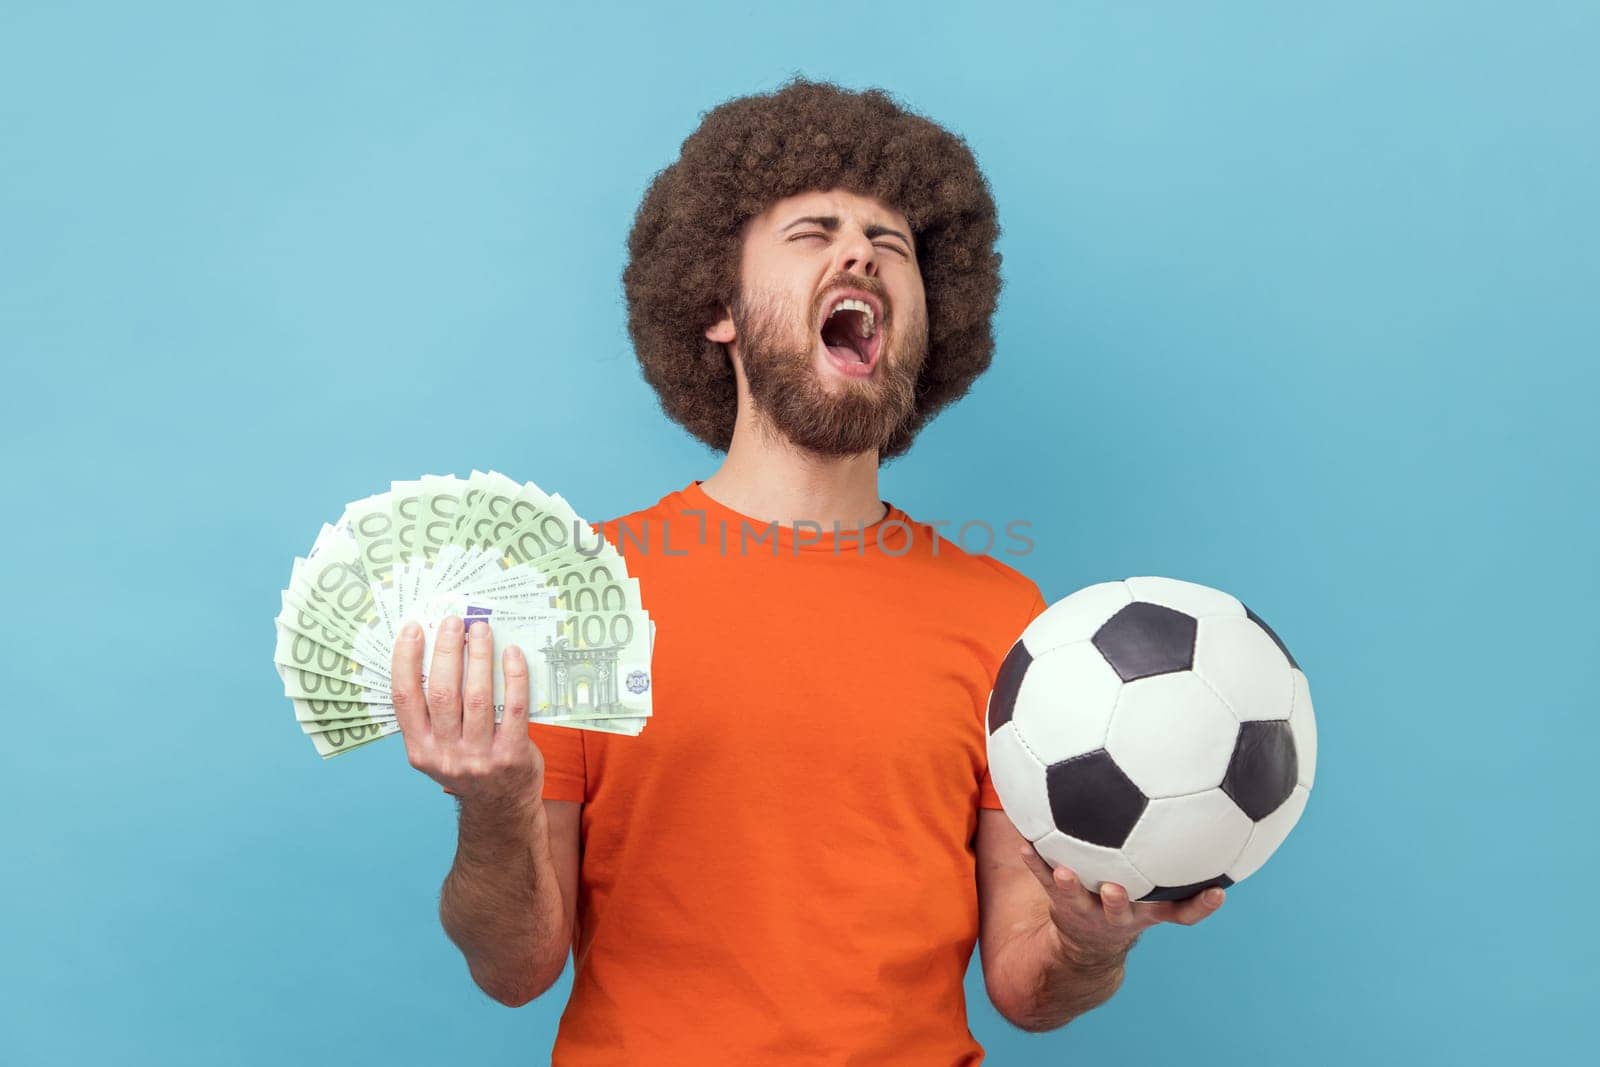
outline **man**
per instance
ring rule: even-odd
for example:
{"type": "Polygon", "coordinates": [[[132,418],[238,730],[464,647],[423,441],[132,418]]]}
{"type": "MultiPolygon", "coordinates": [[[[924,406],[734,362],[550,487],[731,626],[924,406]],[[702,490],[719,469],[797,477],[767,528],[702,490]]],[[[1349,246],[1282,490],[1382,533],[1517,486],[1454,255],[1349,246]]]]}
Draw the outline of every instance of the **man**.
{"type": "Polygon", "coordinates": [[[878,497],[877,469],[988,366],[998,275],[995,210],[985,182],[961,140],[883,95],[797,80],[774,93],[731,101],[712,111],[648,190],[634,224],[625,279],[634,347],[666,413],[727,457],[713,474],[601,528],[624,554],[658,628],[654,651],[655,716],[638,738],[529,725],[526,663],[519,649],[505,649],[506,715],[497,728],[488,694],[494,642],[484,623],[440,635],[427,694],[420,691],[421,638],[403,636],[394,654],[395,704],[411,762],[459,797],[459,849],[442,891],[441,919],[482,989],[507,1004],[521,1005],[550,987],[574,949],[575,983],[553,1050],[557,1064],[972,1064],[983,1057],[966,1024],[962,979],[979,932],[987,992],[1003,1016],[1029,1031],[1058,1027],[1113,995],[1136,936],[1155,922],[1194,923],[1221,905],[1220,889],[1180,903],[1133,904],[1119,885],[1088,893],[1065,868],[1048,869],[1003,813],[986,773],[983,713],[1000,659],[1045,602],[1034,582],[988,555],[971,555],[878,497]]]}

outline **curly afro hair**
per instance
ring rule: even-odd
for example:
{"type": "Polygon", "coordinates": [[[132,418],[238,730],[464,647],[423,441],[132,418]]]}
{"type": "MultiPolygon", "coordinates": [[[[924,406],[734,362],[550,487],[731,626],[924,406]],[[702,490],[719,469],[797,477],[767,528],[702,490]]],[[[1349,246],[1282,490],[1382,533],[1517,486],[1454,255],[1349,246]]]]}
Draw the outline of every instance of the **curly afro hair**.
{"type": "Polygon", "coordinates": [[[728,100],[705,114],[700,125],[682,144],[679,159],[653,177],[628,235],[629,261],[623,273],[630,335],[645,378],[657,392],[663,411],[712,448],[725,452],[731,441],[737,406],[735,377],[724,346],[703,336],[738,298],[743,225],[781,199],[806,192],[841,189],[898,207],[912,228],[924,284],[928,321],[928,353],[917,383],[916,408],[885,445],[880,461],[904,454],[922,425],[965,392],[992,361],[993,341],[990,323],[1001,286],[997,212],[987,183],[964,139],[901,106],[883,90],[851,91],[829,83],[796,78],[773,92],[728,100]]]}

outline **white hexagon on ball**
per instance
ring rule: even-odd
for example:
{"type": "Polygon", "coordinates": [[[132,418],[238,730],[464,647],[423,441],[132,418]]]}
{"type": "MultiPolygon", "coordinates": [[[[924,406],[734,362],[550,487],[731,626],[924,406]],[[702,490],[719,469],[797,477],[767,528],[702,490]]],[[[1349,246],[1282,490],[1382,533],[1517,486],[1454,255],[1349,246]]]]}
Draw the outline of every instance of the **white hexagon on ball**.
{"type": "Polygon", "coordinates": [[[1217,589],[1195,583],[1163,577],[1136,577],[1126,579],[1124,583],[1135,600],[1164,606],[1198,619],[1210,616],[1246,618],[1246,610],[1238,599],[1217,589]]]}
{"type": "Polygon", "coordinates": [[[1197,629],[1193,670],[1213,688],[1240,721],[1289,718],[1293,701],[1293,682],[1289,660],[1266,630],[1249,618],[1212,617],[1200,620],[1197,629]]]}
{"type": "Polygon", "coordinates": [[[1317,732],[1315,718],[1307,679],[1301,670],[1295,669],[1291,672],[1293,676],[1293,708],[1289,718],[1297,755],[1299,784],[1309,789],[1314,782],[1317,753],[1317,732]]]}
{"type": "Polygon", "coordinates": [[[1227,869],[1226,874],[1235,882],[1241,881],[1258,870],[1282,843],[1303,813],[1310,793],[1306,787],[1297,785],[1285,802],[1269,815],[1254,824],[1251,835],[1244,848],[1227,869]]]}
{"type": "Polygon", "coordinates": [[[1096,648],[1086,640],[1039,654],[1029,666],[1017,693],[1012,720],[1028,747],[1046,766],[1103,747],[1108,727],[1123,683],[1096,648]]]}
{"type": "Polygon", "coordinates": [[[1088,639],[1109,619],[1133,600],[1123,582],[1113,581],[1089,586],[1079,590],[1051,605],[1024,629],[1020,639],[1035,658],[1054,649],[1088,639]]]}
{"type": "Polygon", "coordinates": [[[987,746],[989,770],[992,783],[1006,813],[1023,836],[1033,842],[1054,829],[1047,790],[1045,768],[1020,739],[1012,722],[1006,722],[989,735],[987,746]]]}
{"type": "Polygon", "coordinates": [[[1254,824],[1225,793],[1218,789],[1190,795],[1151,801],[1121,850],[1140,872],[1161,887],[1181,887],[1211,880],[1229,867],[1248,842],[1254,824]]]}
{"type": "Polygon", "coordinates": [[[1154,888],[1154,883],[1134,866],[1120,850],[1080,841],[1055,829],[1034,843],[1036,850],[1049,864],[1067,867],[1086,889],[1098,893],[1105,882],[1117,883],[1126,890],[1130,900],[1137,900],[1154,888]]]}
{"type": "Polygon", "coordinates": [[[1171,797],[1217,787],[1222,783],[1234,750],[1239,726],[1234,716],[1213,691],[1190,671],[1150,676],[1121,686],[1105,744],[1119,768],[1150,798],[1171,797]]]}

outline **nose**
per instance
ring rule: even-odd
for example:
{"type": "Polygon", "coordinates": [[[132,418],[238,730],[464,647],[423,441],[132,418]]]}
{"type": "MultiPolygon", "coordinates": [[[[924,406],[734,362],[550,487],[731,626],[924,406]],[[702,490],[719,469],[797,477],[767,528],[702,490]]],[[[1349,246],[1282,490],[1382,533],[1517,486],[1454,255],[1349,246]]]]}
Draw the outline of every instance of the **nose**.
{"type": "Polygon", "coordinates": [[[876,277],[878,270],[877,250],[872,240],[867,237],[863,231],[858,229],[846,232],[837,245],[837,257],[836,270],[841,273],[845,273],[876,277]]]}

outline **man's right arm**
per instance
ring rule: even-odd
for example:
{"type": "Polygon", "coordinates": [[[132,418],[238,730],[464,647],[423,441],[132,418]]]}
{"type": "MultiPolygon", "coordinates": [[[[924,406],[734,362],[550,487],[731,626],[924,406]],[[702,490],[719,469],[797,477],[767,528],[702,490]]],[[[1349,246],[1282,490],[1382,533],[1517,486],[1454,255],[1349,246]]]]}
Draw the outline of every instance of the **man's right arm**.
{"type": "Polygon", "coordinates": [[[547,991],[560,976],[569,953],[577,894],[581,803],[536,799],[526,804],[497,808],[465,801],[460,806],[457,856],[442,888],[440,915],[445,932],[462,952],[474,980],[489,996],[509,1006],[520,1006],[547,991]]]}
{"type": "Polygon", "coordinates": [[[396,639],[392,668],[394,707],[410,763],[455,795],[460,803],[457,855],[441,892],[441,921],[449,938],[461,949],[476,983],[502,1004],[522,1005],[548,989],[561,974],[571,944],[578,883],[580,803],[542,800],[544,757],[528,735],[529,691],[527,661],[514,645],[504,651],[505,711],[496,724],[492,692],[493,641],[488,625],[480,621],[466,634],[459,618],[443,619],[436,638],[426,695],[421,687],[422,634],[412,623],[396,639]]]}

